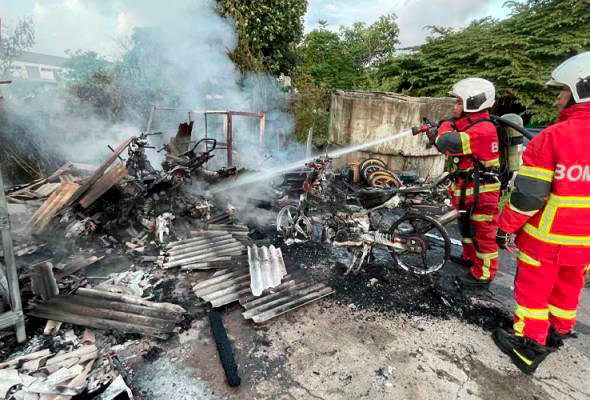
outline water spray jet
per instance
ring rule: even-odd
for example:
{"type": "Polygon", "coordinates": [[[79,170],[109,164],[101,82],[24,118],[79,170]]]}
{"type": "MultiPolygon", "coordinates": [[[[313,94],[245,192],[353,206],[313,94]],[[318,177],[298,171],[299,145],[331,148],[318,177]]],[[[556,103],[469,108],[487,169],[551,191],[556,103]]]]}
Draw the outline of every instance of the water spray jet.
{"type": "MultiPolygon", "coordinates": [[[[294,170],[301,168],[306,164],[315,160],[317,157],[309,157],[288,164],[284,166],[279,167],[262,172],[242,176],[235,180],[231,181],[227,181],[214,186],[208,191],[207,195],[214,195],[218,193],[256,183],[261,181],[268,180],[294,170]]],[[[408,130],[389,136],[381,138],[365,143],[344,148],[327,153],[327,157],[332,158],[338,158],[351,153],[400,139],[408,136],[412,136],[412,130],[408,130]]]]}

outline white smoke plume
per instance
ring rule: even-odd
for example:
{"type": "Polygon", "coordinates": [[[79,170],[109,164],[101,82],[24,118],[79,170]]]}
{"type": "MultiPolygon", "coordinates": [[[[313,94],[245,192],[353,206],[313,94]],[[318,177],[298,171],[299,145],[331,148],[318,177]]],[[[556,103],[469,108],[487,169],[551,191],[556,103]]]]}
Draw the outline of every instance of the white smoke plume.
{"type": "MultiPolygon", "coordinates": [[[[153,74],[163,80],[168,91],[176,95],[175,104],[159,104],[163,107],[174,107],[175,111],[161,111],[156,113],[153,128],[165,131],[166,137],[155,141],[158,146],[175,134],[178,123],[186,121],[190,110],[204,109],[267,112],[265,149],[259,149],[257,121],[237,116],[234,121],[234,141],[236,156],[242,167],[259,168],[266,162],[282,162],[292,149],[281,149],[278,137],[288,136],[293,130],[293,120],[288,111],[288,95],[280,90],[275,77],[258,74],[241,75],[227,54],[238,44],[233,21],[217,15],[215,0],[176,0],[173,5],[168,1],[160,0],[133,1],[129,0],[72,0],[58,2],[52,0],[35,6],[33,19],[44,24],[53,23],[60,35],[68,28],[67,35],[85,35],[84,30],[97,31],[101,27],[105,29],[105,40],[116,47],[113,38],[117,36],[121,43],[137,28],[152,27],[151,46],[160,50],[157,59],[147,65],[153,74]],[[106,21],[117,22],[116,32],[109,30],[106,21]],[[73,16],[95,16],[76,20],[77,24],[72,24],[73,16]]],[[[45,143],[49,150],[54,150],[66,160],[96,163],[101,161],[109,152],[107,145],[115,146],[124,139],[145,130],[149,107],[145,109],[143,120],[132,118],[125,122],[114,125],[82,105],[73,106],[55,95],[55,91],[50,91],[24,103],[7,101],[6,110],[27,119],[34,134],[45,143]],[[53,128],[50,132],[40,116],[51,115],[53,128]]],[[[212,116],[209,122],[209,134],[225,141],[221,117],[212,116]]],[[[203,118],[197,114],[193,133],[203,135],[203,118]]],[[[302,156],[303,150],[297,146],[293,156],[302,156]]]]}

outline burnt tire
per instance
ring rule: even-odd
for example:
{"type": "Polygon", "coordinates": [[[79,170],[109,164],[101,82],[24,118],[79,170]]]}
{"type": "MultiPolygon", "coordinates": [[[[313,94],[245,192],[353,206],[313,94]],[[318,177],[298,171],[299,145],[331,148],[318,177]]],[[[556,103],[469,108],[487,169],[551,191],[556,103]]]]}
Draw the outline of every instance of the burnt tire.
{"type": "Polygon", "coordinates": [[[406,242],[411,246],[411,242],[415,241],[417,245],[422,247],[423,251],[422,253],[403,251],[396,249],[390,249],[390,253],[396,266],[418,275],[424,275],[431,274],[438,271],[444,267],[450,258],[451,250],[451,242],[447,230],[435,219],[429,216],[411,213],[403,216],[394,223],[388,232],[395,241],[406,242]],[[423,264],[419,265],[419,261],[423,264]]]}
{"type": "Polygon", "coordinates": [[[369,165],[376,165],[382,167],[383,169],[387,169],[387,165],[383,160],[376,158],[369,158],[362,161],[359,167],[361,171],[366,167],[369,165]]]}

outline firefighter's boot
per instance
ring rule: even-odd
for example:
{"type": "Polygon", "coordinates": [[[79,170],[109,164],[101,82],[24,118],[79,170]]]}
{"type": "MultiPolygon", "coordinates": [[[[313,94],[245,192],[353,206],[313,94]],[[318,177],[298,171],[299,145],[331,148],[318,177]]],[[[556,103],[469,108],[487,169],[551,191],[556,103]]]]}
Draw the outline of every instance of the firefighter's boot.
{"type": "Polygon", "coordinates": [[[473,262],[470,260],[464,259],[463,257],[453,256],[451,254],[450,259],[450,261],[456,264],[466,268],[470,268],[473,266],[473,262]]]}
{"type": "Polygon", "coordinates": [[[553,327],[551,327],[547,338],[546,346],[548,351],[552,352],[556,351],[563,346],[565,340],[572,338],[577,338],[577,334],[573,331],[569,333],[565,334],[561,334],[556,331],[553,327]]]}
{"type": "Polygon", "coordinates": [[[546,347],[539,344],[532,340],[522,337],[515,336],[508,333],[502,329],[496,329],[492,334],[494,341],[501,351],[510,357],[515,365],[526,374],[533,374],[541,362],[546,358],[549,353],[546,347]]]}

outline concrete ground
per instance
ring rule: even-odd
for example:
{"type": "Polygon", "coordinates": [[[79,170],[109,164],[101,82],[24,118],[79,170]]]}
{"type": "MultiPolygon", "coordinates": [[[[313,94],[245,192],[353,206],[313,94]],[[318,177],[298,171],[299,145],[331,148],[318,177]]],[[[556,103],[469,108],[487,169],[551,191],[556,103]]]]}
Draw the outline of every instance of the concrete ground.
{"type": "MultiPolygon", "coordinates": [[[[336,296],[272,320],[265,325],[257,325],[243,319],[237,305],[226,311],[225,323],[233,343],[242,383],[236,390],[227,386],[207,320],[195,320],[191,329],[181,334],[176,340],[158,344],[166,351],[160,359],[136,367],[135,378],[139,390],[146,399],[382,399],[531,399],[590,399],[588,325],[590,321],[586,298],[580,314],[579,339],[568,343],[558,352],[549,356],[533,377],[525,376],[496,348],[489,333],[476,324],[465,322],[451,315],[448,319],[404,314],[393,315],[358,308],[352,303],[343,302],[336,296]]],[[[509,313],[513,307],[511,297],[513,267],[503,269],[490,291],[482,296],[483,302],[500,304],[509,313]]],[[[503,255],[502,260],[508,260],[511,256],[503,255]]]]}

